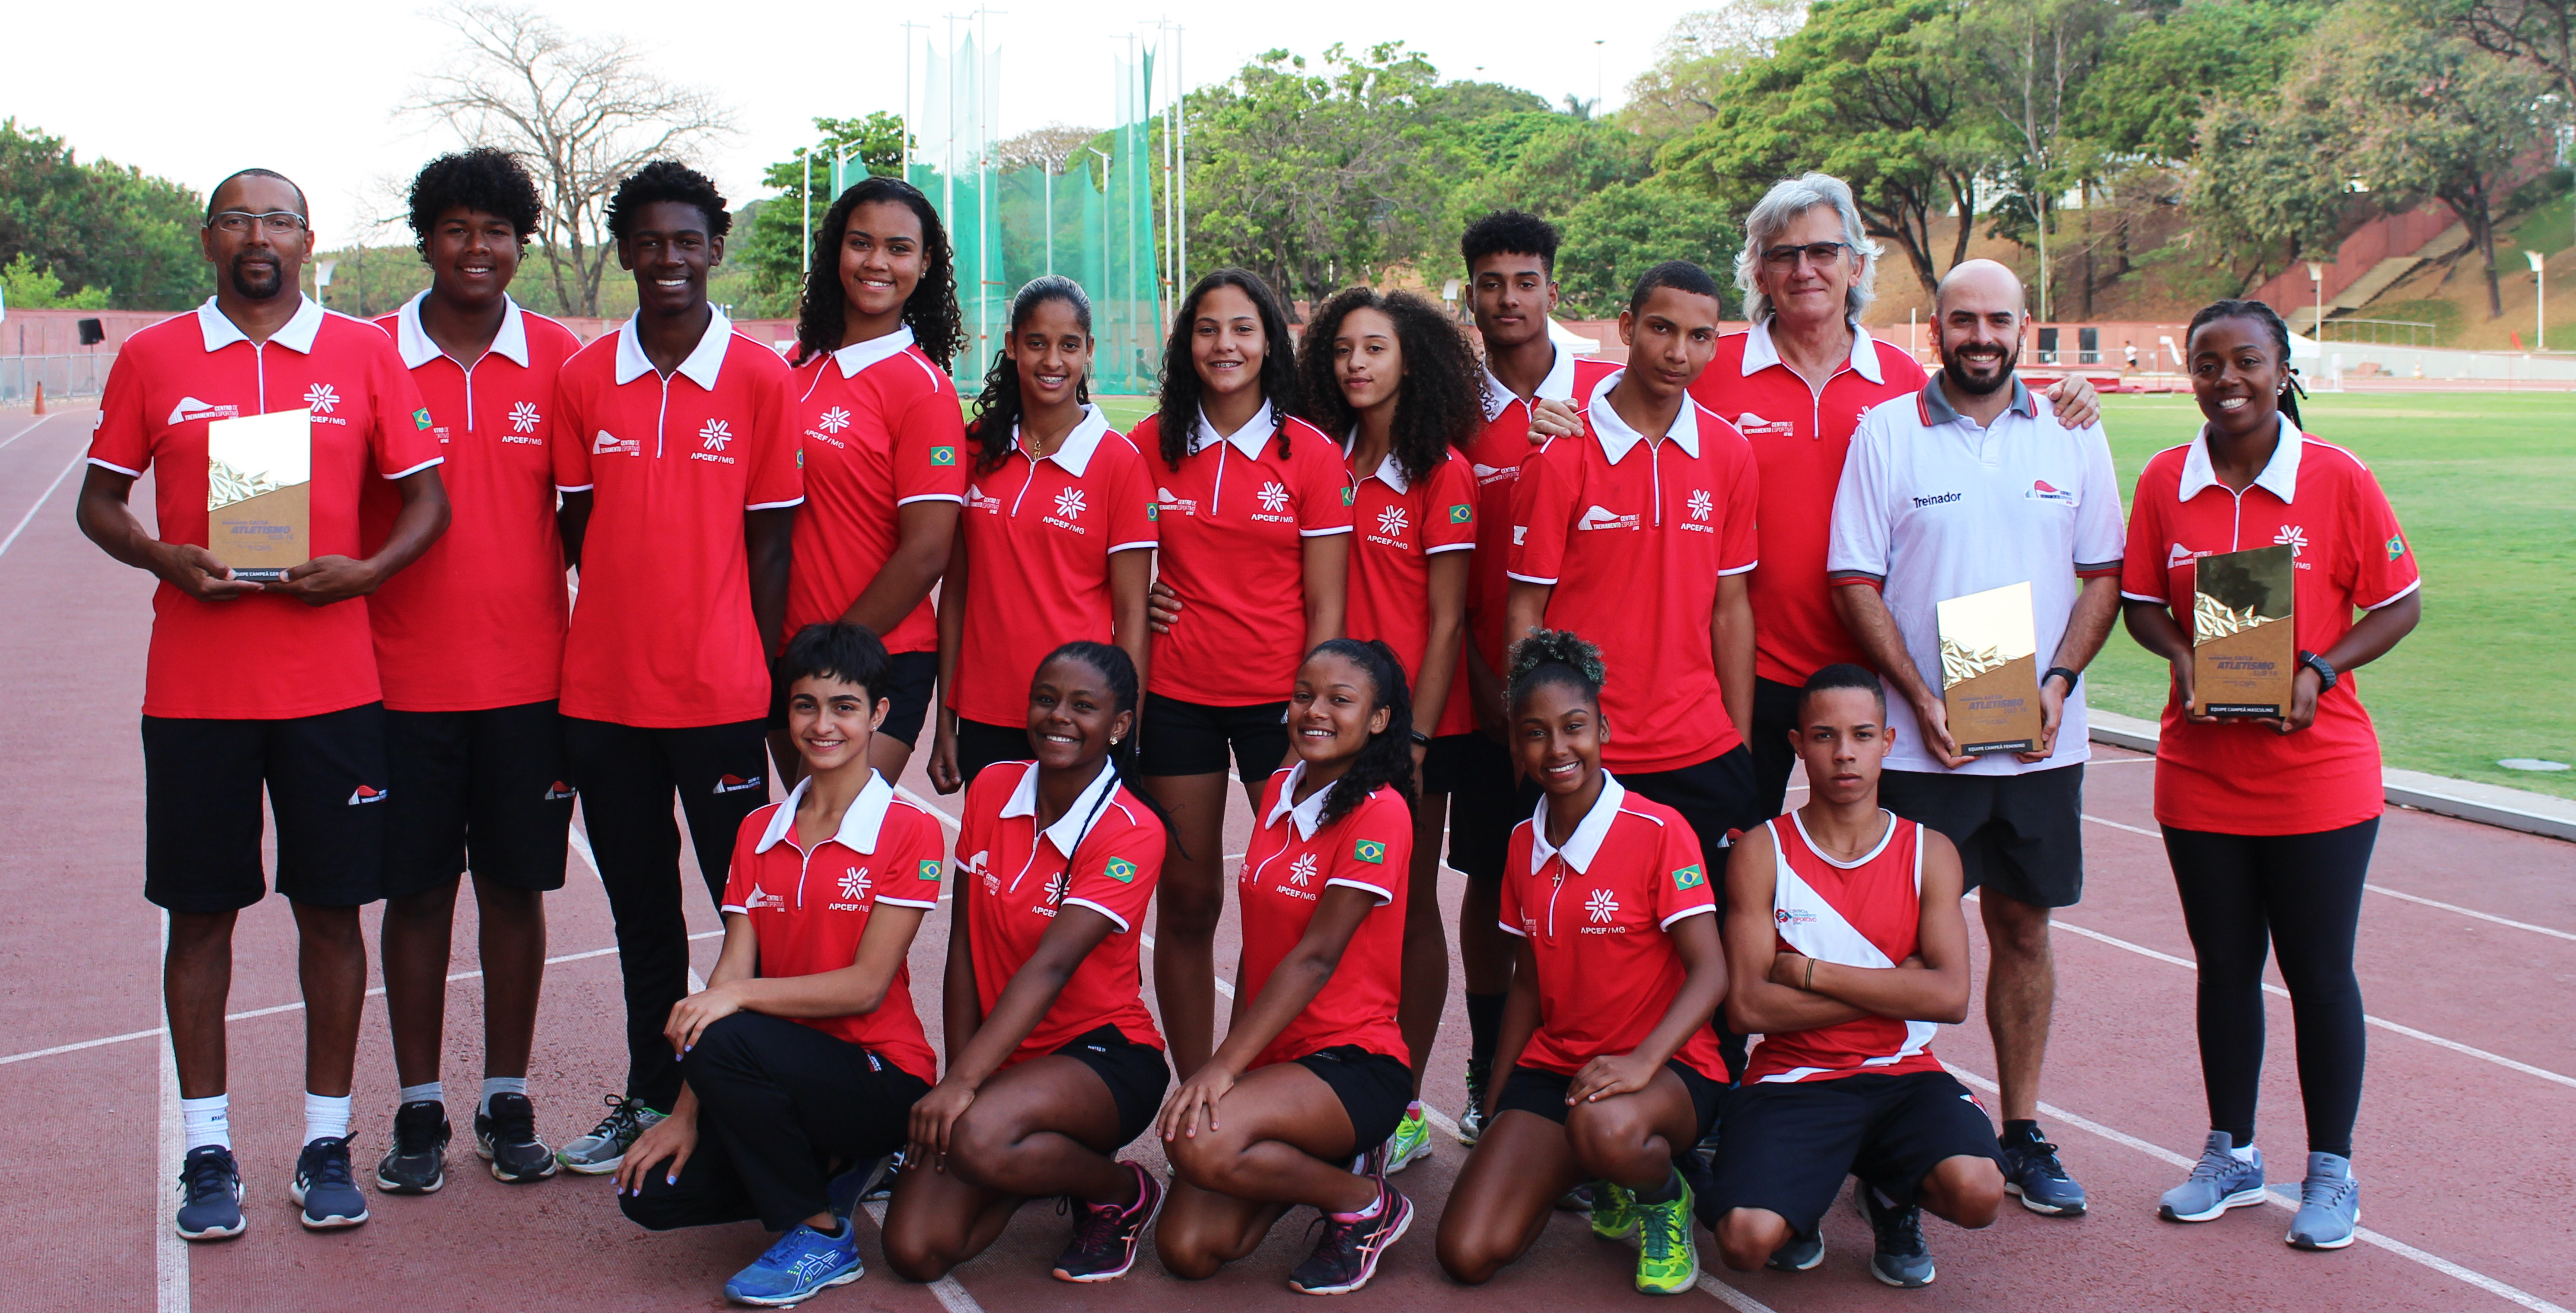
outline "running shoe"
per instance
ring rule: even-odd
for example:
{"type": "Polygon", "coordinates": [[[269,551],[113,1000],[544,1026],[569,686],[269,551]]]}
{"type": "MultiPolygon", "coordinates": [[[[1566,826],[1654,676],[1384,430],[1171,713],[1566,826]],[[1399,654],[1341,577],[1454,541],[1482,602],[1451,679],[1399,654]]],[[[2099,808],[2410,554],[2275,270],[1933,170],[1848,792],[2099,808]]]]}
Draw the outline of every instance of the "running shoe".
{"type": "Polygon", "coordinates": [[[511,1184],[529,1183],[554,1176],[560,1166],[554,1152],[536,1135],[534,1105],[524,1093],[504,1092],[492,1095],[488,1111],[477,1113],[474,1124],[477,1155],[487,1161],[494,1179],[511,1184]]]}
{"type": "Polygon", "coordinates": [[[2162,1194],[2159,1215],[2167,1221],[2194,1223],[2214,1220],[2230,1209],[2263,1203],[2265,1195],[2264,1172],[2259,1149],[2249,1149],[2250,1160],[2235,1157],[2231,1133],[2213,1130],[2208,1133],[2203,1153],[2184,1183],[2162,1194]]]}
{"type": "Polygon", "coordinates": [[[354,1178],[348,1137],[322,1137],[304,1145],[290,1187],[290,1199],[302,1208],[301,1223],[309,1230],[331,1230],[357,1226],[369,1220],[363,1192],[354,1178]]]}
{"type": "Polygon", "coordinates": [[[1376,1215],[1347,1222],[1327,1212],[1319,1219],[1325,1233],[1311,1256],[1290,1274],[1288,1288],[1309,1295],[1337,1295],[1360,1289],[1373,1278],[1383,1253],[1409,1229],[1414,1210],[1407,1198],[1380,1180],[1376,1215]]]}
{"type": "Polygon", "coordinates": [[[1672,1199],[1657,1203],[1634,1200],[1632,1192],[1613,1186],[1620,1194],[1630,1195],[1637,1222],[1640,1244],[1635,1283],[1641,1293],[1664,1295],[1682,1294],[1694,1288],[1699,1276],[1698,1255],[1690,1231],[1693,1214],[1693,1194],[1687,1183],[1676,1181],[1672,1199]]]}
{"type": "Polygon", "coordinates": [[[1641,1216],[1631,1191],[1612,1182],[1597,1181],[1590,1184],[1590,1221],[1593,1232],[1597,1237],[1616,1240],[1630,1238],[1637,1233],[1641,1216]]]}
{"type": "Polygon", "coordinates": [[[1597,1182],[1586,1182],[1572,1188],[1559,1198],[1554,1207],[1559,1211],[1580,1213],[1593,1211],[1596,1203],[1596,1193],[1604,1184],[1597,1182]]]}
{"type": "Polygon", "coordinates": [[[1490,1073],[1490,1062],[1469,1061],[1465,1074],[1466,1106],[1456,1121],[1456,1137],[1462,1144],[1472,1147],[1477,1143],[1485,1126],[1484,1109],[1490,1073]]]}
{"type": "Polygon", "coordinates": [[[2019,1140],[1999,1139],[2007,1193],[2019,1197],[2024,1207],[2032,1212],[2053,1216],[2082,1216],[2088,1206],[2084,1190],[2065,1170],[2058,1158],[2058,1146],[2033,1137],[2019,1140]]]}
{"type": "Polygon", "coordinates": [[[427,1100],[404,1103],[398,1109],[393,1128],[392,1143],[380,1161],[376,1178],[379,1189],[389,1194],[422,1195],[434,1193],[444,1185],[443,1167],[452,1131],[441,1102],[427,1100]]]}
{"type": "Polygon", "coordinates": [[[845,1223],[838,1236],[826,1236],[803,1224],[790,1229],[761,1256],[726,1282],[723,1293],[736,1302],[757,1306],[783,1307],[797,1304],[830,1287],[856,1282],[864,1276],[864,1264],[856,1244],[854,1227],[845,1223]]]}
{"type": "Polygon", "coordinates": [[[621,1166],[626,1151],[645,1129],[662,1120],[665,1114],[651,1109],[638,1100],[620,1095],[608,1095],[604,1101],[610,1112],[589,1132],[567,1143],[555,1156],[563,1167],[581,1175],[601,1175],[613,1173],[621,1166]]]}
{"type": "Polygon", "coordinates": [[[2301,1202],[2285,1241],[2293,1247],[2309,1250],[2334,1250],[2349,1246],[2357,1236],[2360,1191],[2347,1157],[2312,1151],[2301,1190],[2301,1202]]]}
{"type": "Polygon", "coordinates": [[[239,1170],[231,1151],[223,1146],[208,1145],[187,1151],[178,1177],[180,1204],[175,1217],[175,1231],[185,1241],[223,1240],[240,1235],[247,1226],[240,1205],[242,1194],[239,1170]]]}
{"type": "Polygon", "coordinates": [[[1386,1142],[1385,1172],[1391,1174],[1402,1170],[1416,1160],[1427,1157],[1431,1150],[1429,1126],[1417,1103],[1408,1108],[1395,1131],[1386,1142]]]}
{"type": "Polygon", "coordinates": [[[1083,1203],[1073,1238],[1057,1260],[1051,1274],[1059,1280],[1080,1283],[1105,1281],[1127,1274],[1135,1260],[1143,1231],[1156,1217],[1166,1194],[1160,1182],[1142,1166],[1131,1161],[1121,1163],[1136,1176],[1137,1197],[1126,1205],[1083,1203]]]}
{"type": "Polygon", "coordinates": [[[1875,1245],[1871,1263],[1871,1274],[1883,1284],[1900,1288],[1921,1288],[1934,1283],[1936,1268],[1921,1229],[1919,1207],[1881,1206],[1876,1197],[1877,1191],[1865,1182],[1855,1182],[1856,1206],[1873,1229],[1875,1245]]]}
{"type": "Polygon", "coordinates": [[[883,1171],[875,1176],[859,1194],[860,1203],[889,1201],[896,1181],[903,1168],[903,1160],[900,1154],[890,1155],[884,1160],[883,1171]]]}
{"type": "Polygon", "coordinates": [[[858,1162],[827,1182],[827,1193],[833,1217],[846,1223],[877,1188],[880,1179],[891,1178],[896,1158],[892,1155],[858,1162]]]}
{"type": "Polygon", "coordinates": [[[1814,1234],[1809,1236],[1795,1236],[1771,1255],[1764,1266],[1774,1271],[1791,1272],[1811,1271],[1821,1264],[1825,1251],[1820,1225],[1814,1234]]]}

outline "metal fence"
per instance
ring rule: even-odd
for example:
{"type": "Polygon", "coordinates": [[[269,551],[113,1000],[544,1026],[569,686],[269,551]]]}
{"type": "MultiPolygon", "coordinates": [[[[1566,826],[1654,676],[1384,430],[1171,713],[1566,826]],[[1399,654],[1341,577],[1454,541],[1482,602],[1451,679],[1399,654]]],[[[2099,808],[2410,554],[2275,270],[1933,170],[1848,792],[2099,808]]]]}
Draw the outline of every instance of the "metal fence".
{"type": "Polygon", "coordinates": [[[52,355],[0,356],[0,404],[23,403],[31,399],[37,385],[41,383],[48,398],[98,397],[115,358],[112,352],[52,355]]]}

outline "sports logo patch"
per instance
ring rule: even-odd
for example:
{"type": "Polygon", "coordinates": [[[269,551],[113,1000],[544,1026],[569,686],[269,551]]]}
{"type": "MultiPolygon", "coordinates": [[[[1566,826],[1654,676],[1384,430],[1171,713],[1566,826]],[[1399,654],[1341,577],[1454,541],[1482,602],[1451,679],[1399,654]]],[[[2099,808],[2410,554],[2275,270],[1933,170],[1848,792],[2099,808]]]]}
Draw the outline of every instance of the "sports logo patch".
{"type": "Polygon", "coordinates": [[[1146,506],[1145,517],[1150,521],[1155,521],[1159,519],[1159,504],[1149,501],[1146,506]]]}
{"type": "Polygon", "coordinates": [[[1347,487],[1342,490],[1342,504],[1346,507],[1354,505],[1356,489],[1347,487]]]}
{"type": "Polygon", "coordinates": [[[1132,883],[1138,869],[1134,863],[1125,859],[1113,857],[1107,863],[1104,869],[1106,875],[1123,883],[1132,883]]]}
{"type": "Polygon", "coordinates": [[[937,859],[925,859],[919,862],[917,878],[923,881],[936,882],[941,878],[941,862],[937,859]]]}
{"type": "Polygon", "coordinates": [[[428,430],[432,424],[430,412],[425,408],[418,408],[413,413],[417,430],[428,430]]]}
{"type": "Polygon", "coordinates": [[[1449,521],[1454,524],[1470,523],[1472,519],[1472,512],[1470,506],[1463,504],[1450,506],[1448,513],[1449,521]]]}
{"type": "Polygon", "coordinates": [[[940,446],[930,449],[929,462],[935,466],[952,466],[956,464],[956,449],[952,446],[940,446]]]}
{"type": "Polygon", "coordinates": [[[2406,546],[2401,536],[2392,535],[2385,545],[2389,561],[2395,561],[2405,554],[2406,546]]]}
{"type": "Polygon", "coordinates": [[[1382,841],[1362,839],[1355,843],[1353,855],[1357,860],[1374,864],[1383,864],[1386,854],[1386,844],[1382,841]]]}
{"type": "Polygon", "coordinates": [[[1707,882],[1701,864],[1691,864],[1671,872],[1671,877],[1677,890],[1687,890],[1703,886],[1707,882]]]}

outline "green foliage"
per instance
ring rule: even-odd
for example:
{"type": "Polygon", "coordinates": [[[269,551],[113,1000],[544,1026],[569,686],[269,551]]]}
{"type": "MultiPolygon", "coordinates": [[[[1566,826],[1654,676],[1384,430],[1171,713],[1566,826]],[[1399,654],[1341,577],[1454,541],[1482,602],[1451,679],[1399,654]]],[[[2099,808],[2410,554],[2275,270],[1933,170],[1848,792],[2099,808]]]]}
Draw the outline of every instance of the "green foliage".
{"type": "Polygon", "coordinates": [[[2069,131],[2094,159],[2141,155],[2175,165],[2193,158],[2196,148],[2195,128],[2216,103],[2251,104],[2270,98],[2287,72],[2299,43],[2326,7],[2317,0],[2218,0],[2185,6],[2163,19],[2133,23],[2117,33],[2102,63],[2074,97],[2069,131]]]}
{"type": "Polygon", "coordinates": [[[0,262],[27,255],[79,297],[95,293],[117,308],[180,309],[204,297],[212,286],[194,237],[205,208],[202,198],[178,184],[104,161],[80,163],[63,139],[20,126],[13,118],[0,119],[0,262]]]}
{"type": "Polygon", "coordinates": [[[0,293],[5,293],[5,305],[10,308],[38,309],[47,308],[104,309],[110,305],[110,289],[95,286],[81,289],[69,295],[62,294],[62,280],[49,269],[38,264],[32,253],[22,250],[4,266],[0,266],[0,293]]]}
{"type": "Polygon", "coordinates": [[[897,114],[879,110],[859,119],[820,117],[813,120],[820,140],[812,152],[800,147],[790,159],[766,166],[762,182],[783,194],[754,203],[737,213],[737,225],[727,251],[727,264],[741,267],[749,276],[749,293],[735,309],[740,317],[785,317],[794,315],[804,269],[807,180],[811,176],[813,218],[818,220],[836,197],[830,190],[831,162],[845,155],[875,176],[899,176],[905,144],[903,119],[897,114]]]}
{"type": "Polygon", "coordinates": [[[1742,309],[1732,293],[1732,264],[1741,245],[1742,223],[1700,198],[1658,179],[1614,184],[1588,197],[1565,215],[1557,270],[1562,296],[1562,313],[1578,318],[1608,319],[1626,308],[1631,287],[1644,270],[1666,259],[1688,259],[1708,269],[1728,295],[1723,298],[1730,315],[1742,309]]]}
{"type": "Polygon", "coordinates": [[[2344,178],[2339,168],[2336,129],[2316,114],[2285,106],[2222,102],[2210,109],[2198,126],[2201,168],[2189,195],[2199,238],[2205,243],[2210,262],[2231,269],[2238,293],[2313,252],[2330,251],[2346,206],[2344,178]]]}

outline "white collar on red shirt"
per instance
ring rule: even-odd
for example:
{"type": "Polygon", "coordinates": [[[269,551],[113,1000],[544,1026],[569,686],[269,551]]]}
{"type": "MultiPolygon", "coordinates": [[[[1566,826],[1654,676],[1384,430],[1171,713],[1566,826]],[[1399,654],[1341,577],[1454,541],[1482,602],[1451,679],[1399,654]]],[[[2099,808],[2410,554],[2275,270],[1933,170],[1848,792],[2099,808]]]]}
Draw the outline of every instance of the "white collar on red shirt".
{"type": "MultiPolygon", "coordinates": [[[[1605,376],[1596,386],[1586,408],[1588,423],[1610,462],[1615,465],[1630,451],[1645,441],[1645,437],[1622,420],[1607,400],[1608,394],[1625,372],[1624,368],[1605,376]]],[[[1689,456],[1695,459],[1701,454],[1695,417],[1696,403],[1685,393],[1678,412],[1666,435],[1666,439],[1675,443],[1689,456]]]]}
{"type": "MultiPolygon", "coordinates": [[[[284,346],[301,354],[310,354],[326,312],[317,301],[300,295],[300,305],[295,314],[267,340],[272,343],[284,346]]],[[[206,351],[211,353],[235,342],[248,342],[250,337],[221,312],[216,298],[210,296],[196,311],[206,351]]]]}
{"type": "MultiPolygon", "coordinates": [[[[1391,448],[1372,474],[1364,477],[1374,477],[1385,483],[1397,494],[1404,494],[1408,489],[1408,482],[1402,467],[1391,448]]],[[[1342,441],[1341,446],[1346,458],[1355,447],[1360,436],[1355,425],[1342,441]]]]}
{"type": "Polygon", "coordinates": [[[1536,875],[1552,857],[1562,856],[1569,867],[1579,874],[1588,874],[1589,863],[1597,854],[1624,802],[1626,789],[1605,769],[1602,788],[1594,803],[1562,848],[1551,846],[1546,838],[1549,800],[1542,795],[1532,818],[1531,874],[1536,875]]]}
{"type": "Polygon", "coordinates": [[[1229,434],[1218,434],[1202,409],[1191,436],[1190,454],[1195,454],[1220,441],[1228,443],[1248,458],[1258,459],[1277,427],[1271,404],[1266,402],[1239,430],[1229,434]]]}
{"type": "MultiPolygon", "coordinates": [[[[2263,470],[2253,481],[2254,485],[2264,487],[2286,504],[2293,501],[2305,436],[2284,413],[2279,415],[2279,438],[2274,452],[2263,470]]],[[[2218,483],[2207,448],[2207,427],[2205,423],[2193,440],[2186,456],[2178,487],[2178,500],[2187,501],[2218,483]]]]}
{"type": "Polygon", "coordinates": [[[831,353],[844,378],[852,377],[870,367],[896,355],[915,344],[916,338],[912,328],[906,324],[885,335],[845,346],[831,353]]]}
{"type": "MultiPolygon", "coordinates": [[[[722,311],[710,304],[710,320],[699,342],[677,371],[711,392],[715,387],[732,332],[730,321],[722,311]]],[[[636,317],[630,317],[618,330],[615,382],[622,385],[656,370],[639,343],[636,317]]]]}
{"type": "MultiPolygon", "coordinates": [[[[1100,814],[1106,811],[1102,796],[1118,787],[1118,776],[1104,759],[1094,778],[1075,799],[1064,815],[1041,832],[1057,849],[1060,854],[1070,857],[1075,846],[1097,824],[1100,814]]],[[[1031,761],[1018,784],[997,815],[1003,818],[1036,816],[1038,763],[1031,761]]]]}
{"type": "MultiPolygon", "coordinates": [[[[1740,368],[1741,376],[1750,377],[1764,369],[1783,364],[1772,338],[1771,325],[1776,315],[1752,326],[1748,333],[1740,368]]],[[[1873,341],[1857,320],[1846,320],[1855,336],[1849,363],[1851,369],[1873,384],[1884,382],[1880,363],[1873,341]]]]}
{"type": "MultiPolygon", "coordinates": [[[[420,320],[420,306],[429,293],[425,290],[403,304],[398,313],[397,347],[407,369],[414,369],[445,354],[426,332],[420,320]]],[[[522,307],[505,294],[505,309],[502,323],[489,348],[524,368],[530,362],[522,307]]]]}
{"type": "MultiPolygon", "coordinates": [[[[863,855],[874,852],[884,819],[895,794],[880,774],[871,769],[869,780],[846,810],[832,841],[863,855]]],[[[799,782],[777,808],[754,851],[765,853],[792,834],[799,802],[813,780],[811,776],[799,782]]]]}
{"type": "MultiPolygon", "coordinates": [[[[1560,348],[1555,350],[1550,368],[1535,391],[1533,399],[1568,401],[1572,399],[1575,359],[1571,353],[1560,348]]],[[[1501,414],[1504,409],[1519,398],[1512,390],[1501,382],[1489,367],[1485,370],[1483,404],[1485,418],[1490,422],[1501,414]]]]}
{"type": "Polygon", "coordinates": [[[1319,826],[1327,800],[1339,784],[1339,780],[1314,792],[1302,802],[1291,802],[1302,778],[1305,762],[1301,759],[1290,768],[1287,778],[1283,782],[1278,799],[1263,821],[1264,829],[1275,823],[1283,816],[1290,817],[1294,822],[1301,840],[1310,840],[1319,826]]]}
{"type": "MultiPolygon", "coordinates": [[[[1095,405],[1085,403],[1084,416],[1047,458],[1077,478],[1083,476],[1089,460],[1110,428],[1105,414],[1095,405]]],[[[1013,428],[1013,445],[1025,455],[1025,448],[1020,447],[1020,429],[1016,421],[1013,428]]],[[[1006,810],[1003,815],[1014,814],[1006,810]]]]}

